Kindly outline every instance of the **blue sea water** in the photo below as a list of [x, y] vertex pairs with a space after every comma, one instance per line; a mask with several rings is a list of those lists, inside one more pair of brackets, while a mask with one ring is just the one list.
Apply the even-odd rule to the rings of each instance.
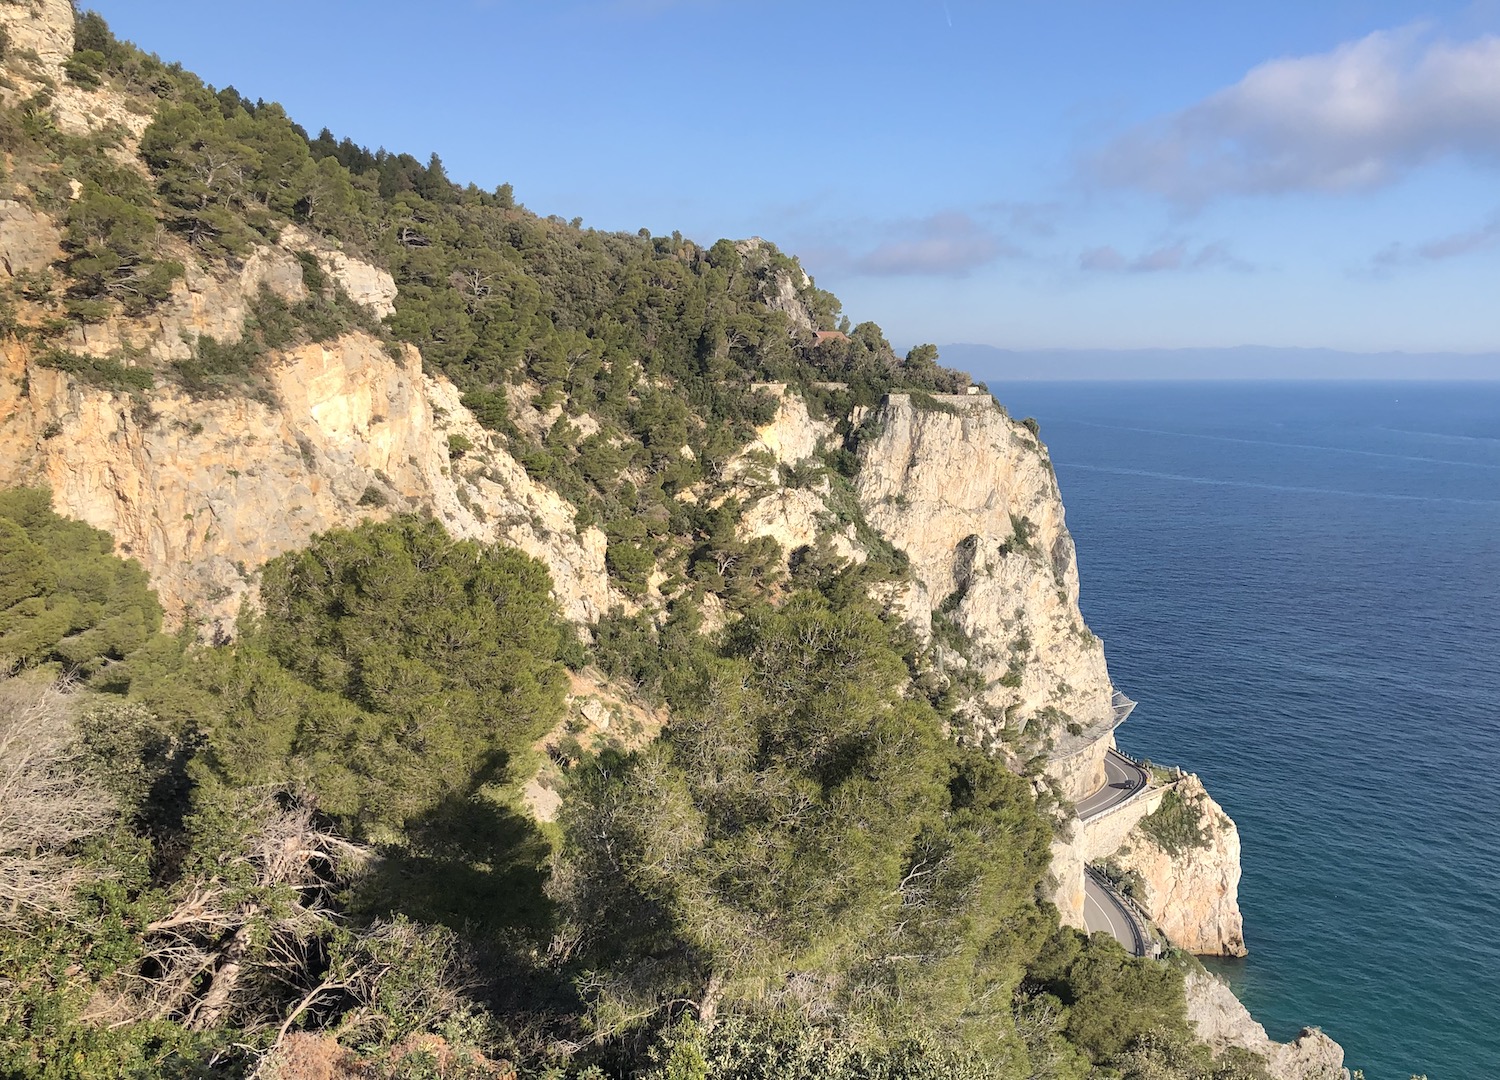
[[1078, 550], [1084, 617], [1104, 641], [1113, 680], [1141, 704], [1118, 736], [1127, 751], [1196, 771], [1239, 826], [1244, 853], [1240, 898], [1250, 956], [1217, 964], [1273, 1038], [1290, 1039], [1303, 1024], [1317, 1024], [1345, 1046], [1349, 1063], [1374, 1080], [1405, 1080], [1414, 1071], [1441, 1080], [1500, 1076], [1500, 384], [1014, 384], [996, 389], [1013, 416], [1036, 416], [1051, 450]]

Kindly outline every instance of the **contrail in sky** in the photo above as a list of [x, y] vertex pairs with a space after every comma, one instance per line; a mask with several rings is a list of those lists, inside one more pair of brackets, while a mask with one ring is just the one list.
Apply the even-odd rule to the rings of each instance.
[[946, 0], [944, 0], [943, 7], [949, 29], [953, 26], [951, 15]]

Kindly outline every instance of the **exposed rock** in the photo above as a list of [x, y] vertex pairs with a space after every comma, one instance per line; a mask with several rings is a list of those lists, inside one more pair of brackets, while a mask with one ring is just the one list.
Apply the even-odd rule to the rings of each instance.
[[1112, 692], [1101, 643], [1085, 627], [1077, 606], [1078, 580], [1072, 540], [1066, 530], [1061, 499], [1045, 450], [1024, 426], [1013, 421], [988, 396], [938, 395], [928, 404], [894, 393], [865, 421], [876, 433], [861, 446], [861, 466], [855, 481], [860, 504], [870, 525], [909, 556], [914, 576], [976, 646], [975, 660], [987, 683], [981, 727], [996, 735], [1005, 727], [1008, 743], [1068, 764], [1054, 774], [1069, 798], [1080, 799], [1103, 783], [1101, 752], [1079, 759], [1073, 754], [1105, 737], [1113, 726]]
[[222, 342], [239, 341], [252, 305], [263, 287], [290, 304], [307, 298], [300, 264], [293, 253], [277, 247], [262, 246], [249, 253], [236, 272], [209, 272], [185, 250], [181, 252], [186, 277], [174, 283], [172, 296], [149, 316], [134, 319], [119, 317], [97, 324], [76, 324], [67, 347], [86, 355], [103, 356], [122, 351], [138, 353], [158, 362], [187, 359], [193, 351], [190, 343], [205, 335]]
[[597, 754], [608, 745], [621, 750], [636, 750], [654, 740], [665, 726], [667, 715], [664, 709], [649, 709], [636, 700], [627, 689], [609, 681], [600, 672], [590, 669], [583, 672], [571, 672], [567, 710], [562, 721], [534, 745], [542, 763], [536, 774], [522, 786], [522, 800], [534, 818], [542, 822], [554, 822], [562, 804], [561, 792], [568, 783], [562, 765], [572, 750], [567, 749], [569, 738], [576, 739], [578, 749]]
[[756, 437], [732, 457], [723, 470], [727, 478], [740, 481], [736, 493], [746, 506], [738, 531], [743, 538], [766, 537], [777, 541], [786, 559], [801, 547], [816, 547], [821, 536], [829, 541], [831, 554], [857, 563], [867, 558], [850, 525], [833, 522], [827, 508], [831, 488], [826, 477], [809, 487], [782, 486], [779, 468], [801, 466], [813, 458], [833, 435], [833, 423], [812, 419], [801, 396], [787, 393], [783, 384], [763, 384], [758, 388], [781, 399], [774, 419], [756, 431]]
[[[554, 492], [535, 486], [516, 462], [497, 448], [461, 406], [452, 384], [422, 375], [420, 357], [412, 348], [393, 360], [380, 342], [358, 333], [325, 345], [309, 345], [290, 351], [267, 370], [274, 405], [241, 397], [195, 401], [165, 386], [149, 394], [143, 408], [125, 396], [78, 383], [65, 374], [32, 364], [27, 348], [8, 342], [0, 375], [0, 484], [44, 484], [51, 487], [56, 510], [112, 532], [122, 553], [141, 559], [174, 622], [193, 612], [219, 633], [229, 633], [242, 599], [255, 596], [256, 571], [267, 559], [307, 543], [312, 534], [407, 508], [429, 510], [456, 536], [509, 542], [548, 564], [563, 613], [576, 622], [592, 621], [611, 605], [601, 532], [574, 533], [574, 508]], [[456, 465], [449, 460], [448, 435], [462, 432], [477, 448]]]
[[53, 109], [60, 130], [71, 135], [82, 136], [115, 128], [124, 130], [132, 140], [138, 141], [153, 119], [153, 114], [132, 111], [119, 96], [62, 81], [56, 90], [53, 102]]
[[1281, 1044], [1269, 1039], [1263, 1026], [1256, 1022], [1224, 981], [1200, 969], [1187, 972], [1186, 987], [1189, 1020], [1200, 1038], [1218, 1054], [1232, 1047], [1242, 1048], [1265, 1058], [1269, 1074], [1276, 1080], [1347, 1080], [1349, 1073], [1343, 1068], [1344, 1052], [1341, 1046], [1317, 1028], [1305, 1028], [1291, 1043]]
[[[1104, 782], [1104, 759], [1117, 719], [1102, 644], [1085, 628], [1077, 606], [1078, 580], [1073, 543], [1066, 529], [1061, 499], [1045, 449], [1026, 426], [1012, 421], [988, 396], [940, 395], [928, 402], [895, 394], [861, 421], [874, 433], [863, 442], [856, 488], [867, 522], [907, 555], [927, 602], [905, 605], [913, 625], [923, 630], [935, 604], [974, 642], [973, 662], [987, 683], [978, 724], [1004, 736], [1004, 745], [1017, 758], [1046, 753], [1046, 771], [1066, 798], [1079, 801]], [[1071, 836], [1053, 843], [1054, 900], [1066, 922], [1083, 925], [1083, 866], [1108, 858], [1143, 875], [1150, 914], [1175, 945], [1199, 953], [1242, 955], [1245, 947], [1237, 898], [1239, 843], [1233, 824], [1193, 777], [1176, 786], [1201, 818], [1207, 845], [1174, 858], [1150, 842], [1137, 823], [1162, 802], [1164, 790], [1153, 789], [1101, 816], [1075, 824]]]
[[[812, 458], [833, 434], [834, 424], [825, 420], [813, 420], [801, 396], [788, 393], [784, 383], [757, 384], [756, 389], [779, 399], [777, 413], [771, 422], [757, 429], [755, 438], [737, 452], [725, 466], [725, 476], [731, 478], [753, 476], [764, 466], [777, 465], [796, 466]], [[777, 481], [774, 474], [764, 478], [771, 482]]]
[[769, 537], [780, 545], [784, 557], [789, 557], [801, 547], [815, 547], [821, 535], [829, 536], [833, 555], [855, 562], [863, 562], [867, 556], [863, 549], [858, 546], [850, 527], [830, 531], [825, 500], [827, 490], [825, 484], [820, 491], [804, 489], [778, 488], [756, 499], [748, 508], [741, 519], [740, 532], [743, 537]]
[[9, 277], [24, 272], [34, 273], [43, 270], [62, 257], [61, 234], [48, 216], [14, 200], [4, 199], [0, 201], [0, 266]]
[[71, 0], [14, 0], [7, 3], [0, 3], [0, 25], [8, 31], [11, 52], [34, 51], [44, 73], [60, 82], [62, 78], [62, 65], [73, 55], [75, 17]]
[[1146, 828], [1137, 823], [1113, 860], [1122, 870], [1139, 874], [1145, 894], [1139, 898], [1154, 922], [1175, 946], [1200, 955], [1245, 956], [1242, 916], [1236, 899], [1240, 873], [1240, 843], [1236, 825], [1207, 793], [1197, 776], [1189, 775], [1176, 782], [1172, 789], [1193, 814], [1195, 825], [1203, 839], [1202, 845], [1184, 845], [1175, 853], [1165, 850]]
[[393, 314], [398, 290], [393, 278], [388, 272], [331, 247], [326, 242], [295, 226], [286, 226], [278, 239], [279, 246], [294, 251], [313, 252], [326, 274], [333, 278], [351, 299], [365, 307], [379, 320]]
[[[811, 286], [812, 281], [805, 271], [799, 271], [797, 275], [784, 271], [778, 271], [772, 277], [762, 299], [769, 309], [786, 313], [792, 326], [809, 331], [815, 328], [811, 315], [801, 297], [801, 291]], [[736, 242], [735, 247], [740, 256], [749, 257], [766, 248], [766, 242], [759, 236]]]

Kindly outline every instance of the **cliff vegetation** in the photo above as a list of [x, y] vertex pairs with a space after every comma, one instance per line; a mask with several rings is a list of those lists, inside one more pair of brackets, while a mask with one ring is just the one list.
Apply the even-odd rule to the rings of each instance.
[[0, 0], [0, 698], [0, 1075], [41, 1078], [151, 1077], [926, 1078], [1257, 1078], [1264, 1057], [1201, 1040], [1179, 966], [1129, 957], [1111, 937], [1078, 932], [1057, 853], [1070, 845], [1072, 801], [1097, 787], [1116, 712], [1102, 650], [1077, 611], [1077, 569], [1046, 447], [926, 345], [898, 357], [874, 322], [853, 324], [792, 258], [767, 243], [604, 232], [528, 212], [510, 189], [455, 184], [438, 158], [367, 150], [115, 39], [102, 19], [59, 0]]

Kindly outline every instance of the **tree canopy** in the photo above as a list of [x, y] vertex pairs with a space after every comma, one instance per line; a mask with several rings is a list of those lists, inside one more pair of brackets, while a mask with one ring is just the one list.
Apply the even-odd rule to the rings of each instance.
[[49, 665], [68, 677], [92, 677], [146, 643], [160, 628], [163, 613], [138, 562], [116, 558], [110, 534], [52, 513], [49, 492], [42, 489], [0, 490], [0, 669]]
[[906, 668], [882, 623], [864, 607], [836, 609], [818, 595], [804, 593], [777, 610], [757, 609], [735, 626], [720, 650], [703, 650], [671, 675], [674, 723], [662, 747], [584, 774], [567, 803], [561, 890], [579, 927], [611, 926], [608, 935], [580, 931], [601, 972], [597, 1019], [606, 1026], [678, 998], [694, 1001], [699, 1017], [711, 1018], [721, 1006], [797, 1007], [815, 1016], [846, 1016], [885, 1029], [1000, 1039], [1006, 1032], [984, 1001], [1006, 1000], [1047, 929], [1047, 916], [1035, 897], [1047, 864], [1050, 829], [1034, 809], [1025, 783], [985, 757], [947, 742], [929, 705], [901, 697]]
[[432, 519], [404, 518], [316, 536], [311, 546], [269, 562], [262, 575], [262, 613], [246, 619], [236, 647], [209, 658], [206, 676], [224, 712], [211, 737], [220, 765], [235, 783], [299, 780], [318, 793], [322, 809], [368, 825], [396, 826], [485, 777], [504, 778], [507, 762], [558, 721], [566, 679], [560, 657], [578, 653], [576, 638], [558, 617], [545, 567], [517, 550], [451, 539]]

